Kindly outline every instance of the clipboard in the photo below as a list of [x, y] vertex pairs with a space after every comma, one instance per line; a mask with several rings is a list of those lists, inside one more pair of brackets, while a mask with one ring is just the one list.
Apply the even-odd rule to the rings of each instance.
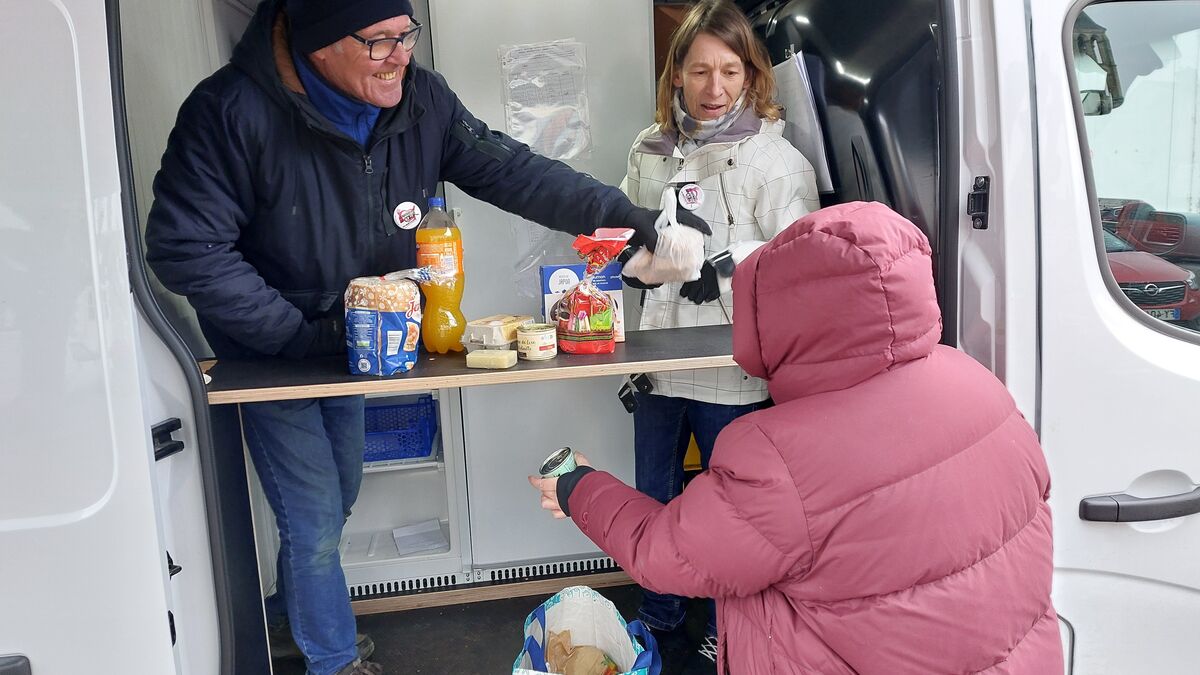
[[796, 52], [793, 56], [773, 68], [776, 84], [776, 91], [779, 103], [784, 109], [785, 130], [782, 135], [795, 146], [814, 167], [818, 193], [833, 193], [833, 188], [826, 149], [810, 81], [802, 52]]

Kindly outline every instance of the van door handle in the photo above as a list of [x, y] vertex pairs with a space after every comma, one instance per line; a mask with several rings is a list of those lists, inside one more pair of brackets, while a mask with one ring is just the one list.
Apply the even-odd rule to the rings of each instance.
[[1082, 520], [1104, 522], [1140, 522], [1170, 519], [1200, 513], [1200, 487], [1190, 492], [1151, 498], [1140, 498], [1123, 493], [1095, 496], [1082, 499], [1079, 505], [1079, 516]]

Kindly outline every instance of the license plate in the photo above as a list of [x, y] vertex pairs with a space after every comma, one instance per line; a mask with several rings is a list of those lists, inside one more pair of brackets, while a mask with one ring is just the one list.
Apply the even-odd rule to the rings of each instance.
[[1172, 320], [1176, 321], [1181, 319], [1180, 309], [1176, 308], [1172, 309], [1149, 309], [1143, 310], [1150, 316], [1157, 319], [1166, 320]]

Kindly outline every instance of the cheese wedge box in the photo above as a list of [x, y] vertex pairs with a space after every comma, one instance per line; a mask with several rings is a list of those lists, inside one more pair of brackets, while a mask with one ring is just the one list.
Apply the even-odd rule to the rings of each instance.
[[[584, 275], [586, 265], [582, 263], [576, 264], [546, 265], [540, 266], [543, 307], [542, 319], [548, 322], [551, 308], [565, 293], [581, 281]], [[605, 292], [614, 303], [614, 339], [618, 342], [625, 341], [623, 285], [620, 275], [621, 265], [614, 261], [594, 276], [593, 283], [601, 290]]]

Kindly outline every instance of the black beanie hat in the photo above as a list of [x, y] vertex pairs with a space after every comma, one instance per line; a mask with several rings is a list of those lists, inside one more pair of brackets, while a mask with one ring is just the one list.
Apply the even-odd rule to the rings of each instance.
[[308, 54], [318, 50], [364, 28], [384, 20], [403, 15], [412, 16], [413, 10], [410, 0], [286, 0], [286, 11], [290, 24], [292, 45], [301, 53]]

